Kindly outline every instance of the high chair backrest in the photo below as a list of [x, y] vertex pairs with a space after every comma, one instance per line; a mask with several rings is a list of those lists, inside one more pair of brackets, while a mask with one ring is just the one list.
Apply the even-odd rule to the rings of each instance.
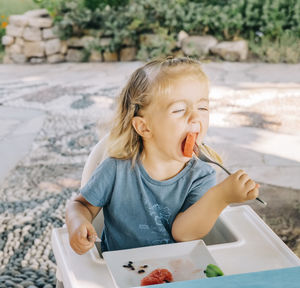
[[[96, 168], [107, 156], [106, 141], [107, 143], [108, 134], [106, 134], [94, 147], [89, 155], [84, 167], [81, 179], [81, 187], [83, 187], [88, 181]], [[104, 219], [102, 209], [93, 221], [93, 225], [95, 228], [98, 235], [101, 236], [101, 234], [103, 227], [104, 223]]]

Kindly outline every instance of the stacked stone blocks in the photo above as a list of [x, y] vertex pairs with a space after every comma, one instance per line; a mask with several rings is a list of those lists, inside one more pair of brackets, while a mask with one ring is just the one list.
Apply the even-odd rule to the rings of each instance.
[[12, 15], [9, 19], [9, 24], [6, 28], [6, 34], [2, 39], [2, 44], [6, 46], [5, 51], [4, 63], [23, 63], [27, 62], [34, 63], [44, 63], [42, 62], [55, 63], [64, 61], [66, 50], [66, 44], [58, 38], [55, 33], [55, 29], [53, 27], [53, 21], [45, 8], [40, 10], [27, 11], [24, 15]]
[[[9, 19], [9, 24], [6, 28], [6, 34], [2, 39], [2, 43], [5, 47], [5, 55], [3, 61], [6, 64], [15, 63], [22, 64], [28, 62], [33, 64], [44, 63], [57, 63], [65, 61], [70, 62], [80, 62], [87, 60], [91, 62], [114, 61], [131, 61], [136, 59], [136, 47], [133, 46], [129, 47], [125, 45], [120, 54], [112, 52], [89, 49], [89, 45], [93, 44], [104, 47], [109, 46], [112, 37], [101, 38], [87, 35], [82, 37], [73, 37], [65, 41], [60, 40], [58, 36], [57, 29], [53, 24], [53, 21], [45, 9], [27, 11], [24, 15], [12, 15]], [[89, 58], [85, 59], [86, 55], [86, 51], [90, 51]]]

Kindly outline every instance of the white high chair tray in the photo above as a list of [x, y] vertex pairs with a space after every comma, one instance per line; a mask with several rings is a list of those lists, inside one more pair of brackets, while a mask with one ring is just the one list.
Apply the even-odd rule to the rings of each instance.
[[[237, 239], [235, 242], [212, 245], [206, 244], [209, 251], [217, 262], [224, 273], [228, 275], [254, 272], [300, 266], [300, 260], [282, 241], [263, 221], [253, 210], [252, 208], [246, 205], [235, 207], [227, 207], [222, 213], [220, 217]], [[98, 250], [94, 247], [83, 255], [79, 255], [74, 252], [70, 246], [66, 227], [52, 229], [52, 244], [53, 252], [55, 256], [59, 273], [61, 276], [65, 288], [114, 288], [115, 286], [105, 261], [99, 257]], [[131, 256], [124, 261], [137, 261]], [[122, 268], [123, 263], [119, 259], [117, 263]], [[148, 260], [144, 255], [141, 261]], [[173, 284], [176, 285], [181, 282], [178, 282]], [[162, 268], [160, 262], [159, 268]], [[171, 255], [175, 257], [178, 255]]]
[[[148, 275], [155, 269], [167, 269], [172, 273], [174, 282], [181, 281], [204, 278], [206, 277], [204, 271], [208, 264], [218, 265], [208, 250], [205, 244], [202, 240], [196, 240], [194, 241], [144, 247], [141, 248], [104, 252], [103, 255], [116, 287], [125, 288], [140, 286], [141, 280]], [[130, 260], [135, 270], [131, 270], [130, 267], [123, 267], [123, 265], [128, 265]], [[139, 270], [144, 270], [144, 273], [138, 273]]]

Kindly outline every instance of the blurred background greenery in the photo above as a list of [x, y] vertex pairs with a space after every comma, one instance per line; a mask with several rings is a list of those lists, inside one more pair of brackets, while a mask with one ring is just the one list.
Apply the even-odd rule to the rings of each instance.
[[[254, 61], [298, 63], [300, 59], [300, 0], [171, 0], [167, 1], [153, 0], [24, 0], [0, 0], [0, 14], [7, 18], [11, 13], [18, 14], [32, 8], [41, 7], [48, 9], [58, 27], [61, 39], [67, 39], [73, 36], [94, 35], [112, 36], [113, 40], [108, 48], [111, 52], [118, 51], [122, 46], [125, 40], [129, 38], [138, 46], [138, 58], [143, 61], [146, 55], [153, 57], [173, 54], [178, 33], [183, 30], [190, 35], [214, 35], [219, 41], [245, 39], [249, 42], [250, 54], [249, 61]], [[145, 33], [153, 33], [157, 35], [156, 40], [146, 46], [139, 46], [139, 35]], [[103, 47], [97, 47], [90, 48], [103, 50]], [[2, 24], [2, 33], [3, 35], [5, 29]]]

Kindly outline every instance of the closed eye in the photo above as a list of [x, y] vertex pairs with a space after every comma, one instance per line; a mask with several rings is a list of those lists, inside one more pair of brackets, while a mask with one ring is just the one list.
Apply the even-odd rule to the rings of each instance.
[[180, 109], [172, 111], [172, 113], [177, 113], [184, 112], [186, 110], [184, 109]]
[[206, 107], [199, 107], [198, 110], [203, 111], [208, 111], [208, 108]]

